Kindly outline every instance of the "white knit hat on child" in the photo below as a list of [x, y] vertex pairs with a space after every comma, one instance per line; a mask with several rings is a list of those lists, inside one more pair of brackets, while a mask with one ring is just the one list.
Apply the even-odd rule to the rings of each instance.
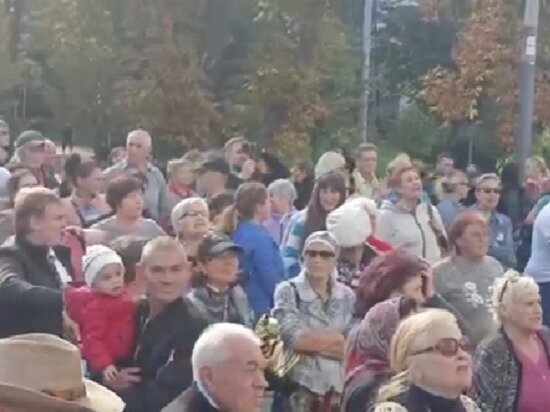
[[328, 215], [326, 221], [326, 226], [327, 230], [334, 238], [341, 248], [354, 247], [363, 244], [372, 233], [372, 227], [370, 214], [376, 215], [376, 205], [373, 200], [362, 197], [358, 197], [349, 200]]
[[120, 264], [123, 268], [123, 263], [121, 258], [114, 250], [102, 245], [94, 245], [86, 248], [86, 253], [82, 261], [82, 267], [85, 277], [86, 284], [91, 287], [97, 276], [105, 266], [115, 263]]

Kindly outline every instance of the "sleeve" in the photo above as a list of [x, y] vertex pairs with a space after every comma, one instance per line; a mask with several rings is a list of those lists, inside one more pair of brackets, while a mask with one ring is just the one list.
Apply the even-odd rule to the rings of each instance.
[[82, 352], [83, 357], [88, 361], [91, 369], [95, 372], [102, 372], [106, 367], [115, 363], [108, 347], [106, 338], [109, 327], [106, 317], [106, 313], [98, 302], [90, 302], [82, 312], [81, 318]]
[[498, 374], [498, 370], [494, 362], [494, 357], [486, 347], [480, 347], [476, 352], [473, 364], [473, 368], [474, 372], [472, 382], [472, 397], [482, 411], [494, 411], [497, 403], [498, 384], [497, 386], [496, 378]]
[[192, 369], [191, 360], [193, 344], [202, 332], [207, 326], [206, 320], [197, 318], [193, 330], [185, 339], [187, 341], [181, 343], [179, 348], [173, 351], [168, 362], [159, 369], [154, 379], [150, 379], [139, 385], [119, 394], [126, 404], [126, 411], [137, 412], [144, 412], [159, 411], [171, 402], [192, 384]]
[[379, 223], [377, 228], [379, 237], [380, 239], [389, 243], [393, 245], [397, 244], [394, 239], [395, 235], [393, 229], [391, 215], [384, 211], [380, 212], [380, 218]]
[[[257, 282], [264, 291], [267, 296], [273, 297], [274, 295], [276, 285], [285, 279], [283, 264], [281, 257], [276, 246], [275, 247], [273, 239], [267, 234], [264, 236], [258, 237], [254, 252], [252, 255], [252, 270], [256, 277]], [[279, 264], [275, 264], [277, 259]]]
[[42, 286], [32, 284], [23, 279], [21, 273], [23, 269], [14, 259], [7, 257], [2, 257], [0, 260], [0, 306], [3, 308], [9, 308], [16, 313], [20, 309], [27, 311], [31, 310], [35, 312], [37, 317], [45, 317], [52, 313], [58, 313], [60, 317], [63, 307], [63, 299], [61, 291], [53, 288]]
[[164, 236], [167, 234], [166, 233], [162, 227], [157, 223], [153, 220], [151, 220], [151, 233], [150, 233], [152, 237]]
[[285, 243], [281, 245], [281, 248], [286, 276], [290, 278], [297, 276], [300, 272], [301, 269], [300, 252], [301, 245], [304, 233], [304, 220], [300, 218], [292, 222], [289, 228], [289, 234]]
[[171, 204], [169, 194], [168, 186], [164, 177], [160, 171], [158, 171], [159, 195], [159, 200], [158, 198], [159, 206], [159, 221], [163, 222], [165, 221], [169, 222], [170, 218], [171, 210]]
[[274, 300], [274, 308], [272, 311], [272, 315], [278, 320], [282, 338], [287, 346], [293, 347], [299, 340], [305, 330], [305, 324], [297, 307], [295, 288], [287, 281], [278, 285], [275, 291]]

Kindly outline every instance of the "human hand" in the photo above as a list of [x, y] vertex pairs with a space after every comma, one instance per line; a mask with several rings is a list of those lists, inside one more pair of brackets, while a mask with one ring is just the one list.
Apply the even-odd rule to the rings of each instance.
[[118, 372], [117, 368], [113, 365], [109, 365], [104, 369], [103, 374], [103, 378], [107, 383], [111, 382], [115, 380], [118, 374]]
[[140, 382], [141, 382], [141, 377], [139, 376], [140, 368], [133, 367], [129, 368], [125, 368], [119, 371], [113, 380], [109, 381], [104, 378], [103, 383], [112, 389], [118, 390], [122, 390], [127, 389]]
[[253, 159], [249, 159], [243, 164], [242, 169], [242, 179], [246, 181], [250, 179], [253, 175], [256, 169], [256, 163]]
[[63, 338], [72, 343], [78, 345], [80, 341], [80, 337], [79, 328], [77, 324], [69, 317], [65, 311], [64, 311], [62, 315], [63, 321], [63, 328], [62, 332]]

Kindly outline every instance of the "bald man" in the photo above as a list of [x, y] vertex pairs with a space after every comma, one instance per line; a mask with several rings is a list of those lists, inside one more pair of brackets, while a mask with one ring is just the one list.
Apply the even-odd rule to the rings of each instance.
[[138, 171], [141, 172], [147, 176], [147, 185], [144, 196], [147, 211], [150, 217], [161, 223], [168, 221], [171, 213], [168, 194], [168, 187], [165, 179], [161, 171], [149, 162], [152, 148], [152, 138], [146, 131], [138, 129], [133, 131], [128, 134], [126, 148], [127, 153], [126, 158], [107, 169], [105, 172], [107, 182], [123, 173], [132, 174]]

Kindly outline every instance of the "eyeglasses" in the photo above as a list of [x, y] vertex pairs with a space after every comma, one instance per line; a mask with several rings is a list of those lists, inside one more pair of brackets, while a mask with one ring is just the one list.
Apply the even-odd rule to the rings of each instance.
[[462, 338], [458, 340], [454, 338], [444, 338], [439, 340], [435, 345], [416, 352], [412, 355], [417, 355], [431, 352], [435, 351], [447, 357], [451, 357], [455, 356], [458, 352], [459, 348], [466, 352], [470, 353], [472, 350], [472, 346], [470, 342], [466, 338]]
[[318, 256], [325, 260], [328, 260], [335, 257], [335, 253], [330, 251], [325, 251], [309, 250], [305, 250], [305, 255], [311, 258], [314, 258]]
[[494, 189], [488, 188], [481, 188], [477, 190], [479, 190], [486, 194], [491, 194], [491, 193], [495, 194], [499, 194], [503, 191], [501, 189], [497, 188], [492, 188]]

